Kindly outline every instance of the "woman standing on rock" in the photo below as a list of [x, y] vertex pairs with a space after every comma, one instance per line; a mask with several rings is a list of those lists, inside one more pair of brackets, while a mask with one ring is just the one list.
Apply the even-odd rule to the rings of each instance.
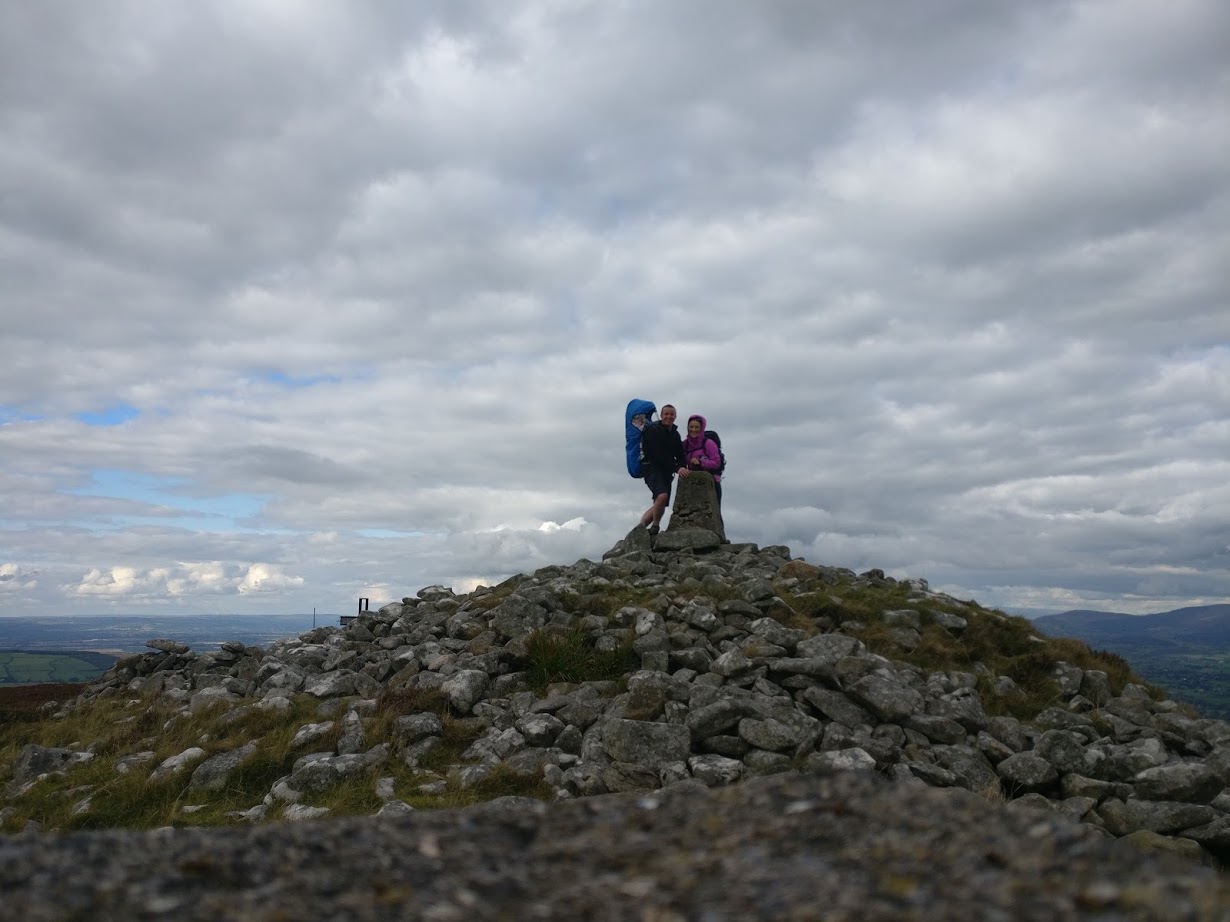
[[695, 413], [688, 418], [687, 427], [687, 437], [683, 443], [684, 452], [689, 470], [705, 470], [713, 475], [719, 510], [721, 506], [722, 493], [720, 469], [721, 463], [720, 449], [713, 439], [706, 437], [707, 422], [705, 417]]

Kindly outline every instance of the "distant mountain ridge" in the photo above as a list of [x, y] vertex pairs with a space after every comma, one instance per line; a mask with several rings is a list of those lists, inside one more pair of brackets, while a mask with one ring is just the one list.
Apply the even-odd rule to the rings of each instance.
[[1084, 610], [1073, 610], [1053, 615], [1038, 617], [1033, 622], [1036, 627], [1051, 636], [1073, 636], [1096, 646], [1100, 644], [1127, 643], [1131, 645], [1148, 644], [1153, 652], [1208, 652], [1205, 648], [1211, 647], [1230, 652], [1230, 603], [1181, 608], [1149, 615], [1133, 615], [1125, 613]]

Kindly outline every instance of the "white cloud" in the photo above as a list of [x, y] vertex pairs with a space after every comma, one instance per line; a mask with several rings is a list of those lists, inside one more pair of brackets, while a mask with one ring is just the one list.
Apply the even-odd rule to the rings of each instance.
[[583, 517], [577, 517], [562, 523], [549, 522], [544, 522], [540, 525], [538, 530], [547, 533], [553, 533], [565, 530], [577, 532], [589, 524]]
[[77, 596], [137, 603], [147, 603], [165, 600], [180, 602], [186, 599], [197, 601], [210, 596], [230, 596], [258, 593], [288, 592], [304, 586], [304, 577], [285, 574], [283, 567], [268, 564], [230, 565], [217, 561], [202, 562], [179, 562], [172, 566], [146, 569], [122, 565], [103, 568], [90, 568], [75, 585], [64, 585], [62, 589]]
[[287, 575], [281, 567], [265, 564], [252, 564], [247, 570], [242, 579], [238, 582], [236, 589], [240, 594], [258, 592], [283, 592], [288, 590], [301, 588], [304, 584], [304, 577]]
[[38, 585], [38, 572], [13, 562], [0, 563], [0, 592], [9, 593], [36, 589]]

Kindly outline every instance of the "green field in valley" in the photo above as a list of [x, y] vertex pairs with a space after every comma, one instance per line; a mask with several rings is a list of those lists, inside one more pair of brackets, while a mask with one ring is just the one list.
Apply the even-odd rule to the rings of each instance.
[[1230, 720], [1230, 654], [1215, 653], [1207, 654], [1174, 654], [1164, 655], [1134, 650], [1123, 655], [1142, 677], [1164, 688], [1170, 696], [1193, 705], [1204, 716]]
[[0, 685], [13, 685], [61, 682], [87, 682], [96, 679], [115, 663], [115, 657], [105, 654], [81, 651], [58, 652], [0, 651]]

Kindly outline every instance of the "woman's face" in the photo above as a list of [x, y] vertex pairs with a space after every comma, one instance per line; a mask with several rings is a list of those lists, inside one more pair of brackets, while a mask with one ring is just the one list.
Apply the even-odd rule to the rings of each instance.
[[701, 423], [697, 420], [690, 420], [687, 425], [687, 430], [690, 437], [696, 437], [700, 435], [701, 431]]

